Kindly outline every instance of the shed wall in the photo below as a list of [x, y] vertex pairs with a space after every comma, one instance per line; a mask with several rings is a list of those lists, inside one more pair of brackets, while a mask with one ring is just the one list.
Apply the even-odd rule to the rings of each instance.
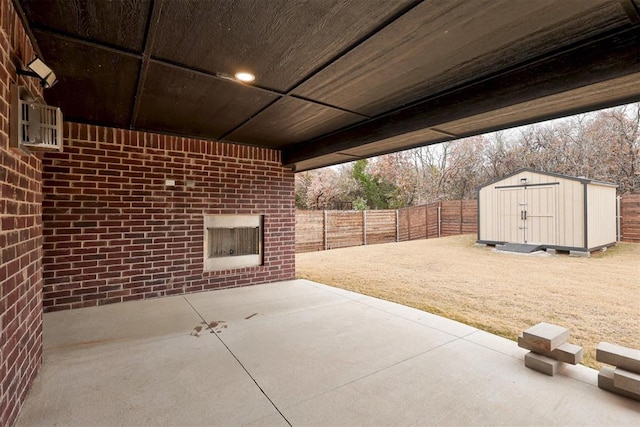
[[592, 184], [587, 185], [588, 237], [588, 248], [595, 248], [601, 246], [612, 244], [616, 241], [616, 191], [615, 187]]
[[558, 230], [559, 232], [557, 246], [580, 248], [586, 247], [585, 236], [584, 184], [578, 181], [563, 179], [556, 179], [561, 182], [558, 189]]
[[[500, 187], [524, 188], [520, 179], [526, 178], [527, 186], [543, 184], [556, 185], [557, 189], [550, 193], [555, 200], [546, 199], [548, 210], [553, 213], [555, 220], [555, 230], [551, 230], [547, 233], [536, 232], [530, 237], [530, 241], [561, 247], [584, 248], [585, 244], [584, 184], [582, 182], [561, 177], [547, 175], [529, 171], [524, 171], [481, 188], [479, 192], [479, 240], [499, 242], [506, 241], [500, 237], [511, 235], [504, 229], [509, 226], [504, 218], [500, 218]], [[546, 237], [552, 241], [537, 242], [540, 235], [554, 236]], [[519, 197], [523, 203], [525, 198], [524, 192]], [[528, 196], [532, 198], [533, 192]]]
[[494, 208], [497, 203], [495, 199], [495, 191], [491, 191], [494, 185], [480, 189], [478, 196], [478, 238], [482, 241], [497, 241], [497, 231], [498, 227], [497, 220], [497, 212], [494, 214]]

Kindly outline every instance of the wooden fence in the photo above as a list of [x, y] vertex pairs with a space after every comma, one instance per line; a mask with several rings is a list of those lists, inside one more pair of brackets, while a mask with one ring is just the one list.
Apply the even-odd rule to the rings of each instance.
[[[446, 201], [396, 210], [342, 211], [296, 211], [296, 252], [307, 252], [344, 247], [421, 239], [472, 233], [477, 233], [477, 200], [466, 200], [462, 201]], [[640, 243], [640, 194], [622, 195], [620, 201], [620, 235], [622, 241]]]
[[296, 211], [296, 252], [305, 252], [353, 246], [431, 238], [477, 232], [477, 202], [472, 199], [462, 201], [445, 201], [426, 205], [395, 210], [341, 211]]
[[620, 230], [621, 240], [623, 241], [640, 243], [640, 194], [628, 194], [621, 196], [620, 202]]

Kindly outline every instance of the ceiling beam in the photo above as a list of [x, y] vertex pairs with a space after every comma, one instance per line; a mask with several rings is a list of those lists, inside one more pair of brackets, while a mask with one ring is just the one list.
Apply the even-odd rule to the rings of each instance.
[[[445, 123], [470, 117], [498, 109], [575, 89], [631, 74], [640, 72], [640, 27], [634, 26], [545, 56], [471, 83], [440, 95], [423, 100], [412, 105], [366, 121], [331, 134], [284, 148], [283, 163], [289, 167], [308, 159], [342, 151], [427, 128], [438, 127]], [[564, 111], [558, 111], [557, 118], [566, 115]], [[572, 105], [567, 105], [568, 112]]]
[[436, 133], [443, 134], [441, 135], [447, 136], [453, 138], [459, 138], [459, 135], [449, 132], [439, 129], [435, 127], [431, 127], [430, 130]]
[[157, 0], [151, 3], [145, 31], [145, 40], [139, 74], [137, 82], [136, 93], [134, 98], [132, 112], [130, 120], [130, 128], [134, 128], [139, 111], [151, 55], [156, 33], [164, 2], [164, 0]]
[[290, 97], [339, 111], [357, 115], [363, 118], [371, 118], [369, 116], [333, 105], [297, 95], [293, 95], [293, 91], [301, 85], [328, 67], [340, 58], [344, 56], [365, 42], [371, 37], [382, 30], [403, 15], [409, 12], [425, 0], [414, 0], [402, 9], [389, 18], [382, 22], [371, 31], [338, 53], [332, 58], [326, 61], [320, 66], [309, 73], [293, 85], [285, 92], [273, 92], [280, 96], [279, 98], [270, 103], [249, 117], [237, 126], [221, 136], [222, 140], [250, 123], [255, 118], [275, 104], [281, 97]]
[[636, 5], [634, 4], [633, 0], [620, 0], [620, 2], [627, 15], [632, 23], [636, 24], [640, 23], [640, 11]]
[[239, 82], [232, 76], [207, 71], [157, 58], [152, 55], [153, 45], [162, 8], [165, 0], [157, 0], [151, 4], [145, 35], [145, 41], [142, 53], [136, 53], [122, 48], [86, 40], [36, 25], [32, 26], [37, 31], [70, 43], [78, 44], [137, 59], [141, 61], [140, 71], [138, 77], [135, 96], [133, 103], [132, 113], [129, 123], [130, 129], [136, 129], [136, 123], [144, 88], [145, 81], [149, 64], [154, 63], [167, 67], [181, 70], [189, 73], [219, 80], [223, 80], [248, 86], [255, 90], [268, 93], [277, 96], [277, 99], [249, 117], [242, 123], [221, 137], [222, 140], [228, 135], [247, 124], [252, 119], [272, 105], [279, 99], [286, 97], [294, 98], [320, 106], [347, 113], [357, 115], [363, 118], [371, 118], [366, 115], [340, 107], [308, 98], [279, 91], [258, 85]]
[[32, 24], [31, 27], [36, 32], [45, 34], [48, 36], [53, 37], [66, 42], [83, 45], [97, 49], [100, 49], [112, 53], [138, 59], [142, 59], [142, 55], [122, 48], [91, 41], [55, 31], [41, 26]]
[[374, 28], [366, 34], [336, 54], [314, 70], [313, 70], [288, 89], [287, 95], [291, 94], [299, 87], [333, 64], [341, 58], [344, 57], [355, 49], [369, 40], [374, 36], [399, 19], [410, 12], [425, 0], [412, 0], [412, 1], [380, 23]]

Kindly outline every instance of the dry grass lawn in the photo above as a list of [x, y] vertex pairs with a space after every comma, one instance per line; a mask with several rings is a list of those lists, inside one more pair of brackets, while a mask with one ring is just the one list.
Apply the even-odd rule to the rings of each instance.
[[588, 258], [576, 258], [565, 255], [521, 255], [497, 252], [492, 248], [475, 245], [475, 236], [467, 235], [435, 239], [348, 248], [297, 255], [297, 276], [410, 306], [447, 317], [514, 340], [521, 331], [541, 321], [558, 324], [571, 329], [570, 341], [585, 348], [585, 365], [600, 368], [595, 359], [595, 348], [598, 342], [607, 341], [640, 349], [640, 244], [619, 243], [616, 247]]

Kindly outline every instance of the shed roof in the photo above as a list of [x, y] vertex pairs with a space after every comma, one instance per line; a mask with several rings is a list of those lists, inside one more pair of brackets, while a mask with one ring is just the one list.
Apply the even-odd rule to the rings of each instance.
[[523, 168], [504, 176], [492, 180], [478, 187], [477, 190], [479, 190], [485, 187], [492, 185], [501, 181], [520, 174], [524, 172], [528, 172], [543, 175], [561, 178], [580, 182], [584, 184], [604, 185], [607, 186], [618, 187], [618, 185], [614, 183], [590, 179], [585, 177], [577, 177], [556, 173], [537, 170], [530, 168]]

